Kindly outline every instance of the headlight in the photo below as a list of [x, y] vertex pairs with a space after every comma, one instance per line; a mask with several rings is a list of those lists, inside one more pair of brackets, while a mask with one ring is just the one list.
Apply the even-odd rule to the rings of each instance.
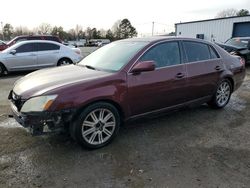
[[51, 105], [55, 99], [56, 99], [57, 95], [50, 95], [48, 96], [43, 96], [35, 97], [30, 99], [25, 102], [21, 109], [21, 112], [39, 112], [47, 110]]

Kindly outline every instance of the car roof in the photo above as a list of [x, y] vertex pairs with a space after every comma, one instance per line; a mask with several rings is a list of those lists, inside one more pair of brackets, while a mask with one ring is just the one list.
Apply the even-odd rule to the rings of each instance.
[[192, 38], [183, 37], [169, 36], [152, 36], [152, 37], [136, 38], [132, 38], [121, 40], [122, 41], [140, 42], [146, 42], [153, 43], [169, 40], [188, 40], [197, 42], [208, 43], [206, 44], [211, 44], [211, 43], [207, 41], [202, 39]]
[[28, 37], [52, 37], [59, 38], [57, 36], [51, 35], [19, 35], [21, 36], [17, 36], [14, 38]]
[[33, 43], [50, 43], [60, 45], [62, 44], [55, 41], [45, 40], [27, 40], [25, 41], [21, 41], [16, 44], [20, 44]]

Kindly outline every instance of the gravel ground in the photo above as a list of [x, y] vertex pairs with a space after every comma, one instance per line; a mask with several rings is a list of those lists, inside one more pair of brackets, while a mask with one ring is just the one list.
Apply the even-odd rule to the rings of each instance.
[[61, 134], [33, 137], [21, 127], [12, 119], [6, 118], [9, 111], [7, 96], [15, 81], [26, 73], [13, 74], [0, 79], [0, 187], [117, 187], [163, 187], [176, 188], [180, 187], [191, 188], [201, 187], [222, 188], [236, 188], [249, 187], [250, 182], [250, 68], [249, 66], [244, 83], [238, 91], [234, 93], [228, 106], [221, 110], [214, 110], [205, 105], [190, 109], [183, 110], [156, 118], [148, 118], [127, 124], [122, 128], [117, 138], [109, 146], [96, 150], [87, 150], [80, 147], [66, 135]]

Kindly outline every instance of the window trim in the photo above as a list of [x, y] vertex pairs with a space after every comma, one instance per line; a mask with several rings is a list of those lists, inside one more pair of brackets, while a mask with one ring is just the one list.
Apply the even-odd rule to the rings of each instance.
[[134, 66], [138, 63], [140, 58], [148, 51], [152, 48], [156, 46], [157, 45], [164, 43], [172, 42], [176, 42], [178, 44], [180, 57], [180, 64], [172, 65], [163, 67], [159, 67], [157, 68], [156, 66], [155, 70], [157, 70], [170, 67], [178, 66], [183, 65], [185, 64], [184, 57], [185, 54], [183, 53], [181, 42], [180, 40], [163, 40], [165, 41], [160, 41], [153, 44], [147, 47], [144, 51], [134, 62], [130, 67], [127, 73], [128, 74], [134, 74], [131, 71]]
[[[212, 45], [209, 45], [210, 48], [209, 48], [211, 60], [219, 59], [222, 57], [220, 55]], [[217, 57], [218, 58], [212, 58], [211, 53], [211, 48], [213, 50]]]

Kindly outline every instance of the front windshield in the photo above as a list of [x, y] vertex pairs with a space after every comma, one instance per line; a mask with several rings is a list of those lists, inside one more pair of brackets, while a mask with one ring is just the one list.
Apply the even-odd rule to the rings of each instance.
[[233, 38], [229, 40], [226, 42], [227, 45], [234, 46], [238, 47], [247, 48], [249, 40], [250, 39], [241, 39], [237, 38]]
[[149, 42], [122, 41], [118, 41], [109, 44], [103, 47], [102, 47], [86, 57], [78, 64], [91, 67], [94, 69], [104, 70], [109, 71], [118, 71], [132, 59], [136, 53], [149, 43]]

